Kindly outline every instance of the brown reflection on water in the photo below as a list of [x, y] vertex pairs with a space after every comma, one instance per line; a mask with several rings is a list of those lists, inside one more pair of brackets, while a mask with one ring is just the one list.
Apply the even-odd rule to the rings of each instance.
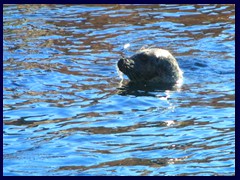
[[192, 98], [190, 102], [189, 100], [189, 103], [184, 103], [179, 106], [184, 107], [189, 107], [198, 106], [202, 106], [206, 107], [206, 106], [210, 107], [219, 108], [230, 108], [235, 107], [235, 95], [223, 94], [222, 96], [214, 98], [209, 99], [204, 101], [205, 100], [201, 97], [197, 98]]
[[[75, 134], [81, 132], [85, 132], [89, 134], [117, 134], [121, 136], [161, 136], [165, 135], [160, 132], [158, 134], [152, 135], [149, 131], [149, 133], [138, 135], [133, 133], [140, 128], [146, 128], [153, 127], [165, 129], [168, 128], [176, 128], [191, 127], [195, 125], [197, 126], [201, 126], [209, 124], [209, 122], [195, 121], [198, 119], [193, 118], [187, 119], [184, 121], [177, 121], [178, 118], [174, 119], [170, 119], [167, 121], [147, 122], [143, 123], [139, 122], [139, 123], [128, 126], [118, 127], [106, 127], [102, 126], [92, 127], [81, 127], [82, 125], [91, 124], [90, 118], [95, 118], [94, 122], [102, 121], [99, 118], [107, 116], [108, 112], [104, 113], [90, 112], [88, 113], [82, 113], [77, 115], [73, 117], [65, 118], [59, 118], [51, 120], [46, 119], [41, 121], [27, 120], [29, 118], [33, 118], [33, 116], [21, 117], [20, 119], [3, 121], [5, 125], [27, 126], [25, 128], [32, 127], [36, 127], [40, 125], [49, 124], [58, 124], [57, 126], [60, 128], [70, 125], [70, 126], [75, 124], [78, 127], [69, 128], [62, 130], [52, 131], [47, 134], [54, 134], [56, 138], [60, 136], [66, 137], [72, 134]], [[117, 116], [124, 113], [120, 111], [110, 112]], [[89, 118], [89, 121], [81, 121], [81, 118]], [[143, 150], [151, 150], [157, 148], [151, 147], [148, 149], [140, 149]], [[134, 132], [130, 135], [125, 135], [123, 134], [128, 132]], [[76, 121], [77, 118], [80, 121]], [[73, 122], [70, 120], [75, 120]]]
[[[89, 166], [61, 166], [57, 169], [54, 171], [69, 170], [77, 170], [84, 171], [90, 169], [101, 168], [106, 167], [125, 166], [148, 166], [156, 168], [159, 168], [165, 166], [169, 164], [180, 164], [187, 158], [164, 158], [152, 159], [134, 158], [126, 158], [124, 159], [119, 160], [104, 162], [106, 163], [101, 163], [97, 165]], [[142, 175], [145, 175], [149, 173], [151, 171], [147, 171], [147, 170], [142, 172]]]
[[[106, 7], [108, 11], [121, 10], [121, 9], [128, 10], [126, 14], [123, 11], [124, 16], [111, 16], [112, 14], [93, 15], [94, 12], [82, 12], [75, 15], [81, 19], [79, 23], [73, 20], [64, 21], [62, 20], [57, 21], [48, 19], [45, 22], [52, 25], [56, 28], [50, 29], [41, 29], [33, 25], [29, 25], [25, 22], [21, 19], [17, 21], [17, 24], [24, 26], [21, 29], [16, 29], [11, 32], [13, 34], [21, 34], [21, 37], [25, 44], [19, 44], [14, 47], [10, 47], [13, 49], [22, 49], [30, 46], [26, 43], [32, 38], [35, 38], [54, 35], [58, 35], [62, 37], [58, 39], [46, 39], [38, 44], [39, 47], [54, 47], [62, 52], [66, 54], [80, 54], [75, 52], [69, 52], [69, 49], [65, 46], [74, 45], [74, 41], [68, 39], [67, 37], [73, 37], [80, 40], [81, 44], [73, 47], [81, 52], [87, 48], [91, 49], [91, 53], [97, 53], [105, 51], [113, 51], [114, 45], [107, 41], [108, 38], [113, 38], [119, 35], [128, 33], [128, 31], [123, 31], [118, 33], [106, 33], [103, 35], [91, 35], [92, 32], [98, 31], [97, 28], [102, 30], [117, 26], [115, 25], [122, 26], [140, 25], [144, 29], [144, 25], [159, 22], [173, 22], [181, 24], [185, 26], [220, 23], [220, 22], [225, 23], [234, 24], [236, 20], [229, 18], [236, 13], [231, 9], [234, 9], [234, 4], [227, 5], [226, 9], [224, 11], [230, 12], [226, 14], [220, 11], [212, 12], [193, 14], [188, 15], [184, 14], [181, 18], [168, 16], [158, 18], [158, 16], [165, 12], [174, 13], [178, 13], [180, 9], [165, 9], [163, 5], [153, 5], [142, 5], [143, 8], [149, 8], [143, 12], [138, 11], [139, 5], [85, 5], [88, 6], [93, 6]], [[172, 36], [169, 38], [174, 38], [174, 36], [186, 36], [197, 40], [205, 37], [205, 34], [211, 33], [213, 37], [218, 36], [226, 29], [224, 25], [217, 27], [212, 27], [208, 29], [199, 30], [199, 33], [191, 33], [191, 31], [185, 31]], [[55, 5], [29, 5], [18, 5], [18, 9], [23, 13], [44, 7], [50, 9], [55, 7]], [[65, 30], [60, 27], [73, 27], [80, 30], [89, 30], [85, 33], [80, 32], [76, 34]], [[193, 5], [195, 9], [185, 10], [187, 12], [198, 12], [200, 8], [203, 10], [206, 5]], [[152, 26], [147, 29], [156, 29], [169, 31], [169, 29], [165, 29], [164, 27]], [[225, 5], [212, 5], [218, 8]], [[9, 34], [8, 30], [4, 30], [4, 34]], [[6, 37], [6, 40], [10, 40], [12, 37]], [[230, 38], [235, 39], [234, 33]], [[180, 8], [186, 5], [179, 5]], [[28, 25], [21, 25], [24, 23]]]
[[[235, 24], [234, 19], [228, 18], [236, 14], [232, 10], [234, 7], [234, 4], [226, 5], [227, 7], [224, 11], [229, 10], [227, 14], [224, 14], [220, 11], [216, 11], [214, 15], [214, 8], [212, 12], [193, 14], [187, 15], [183, 15], [184, 18], [175, 17], [167, 16], [159, 18], [153, 13], [159, 13], [159, 15], [165, 12], [174, 13], [178, 13], [180, 9], [165, 9], [160, 5], [145, 5], [141, 7], [146, 8], [150, 10], [142, 12], [138, 11], [139, 5], [91, 5], [94, 6], [107, 7], [108, 9], [113, 11], [122, 9], [126, 10], [130, 10], [122, 16], [112, 16], [107, 14], [97, 15], [92, 15], [93, 12], [81, 12], [78, 16], [82, 19], [80, 22], [70, 21], [72, 20], [65, 21], [61, 21], [47, 20], [46, 23], [53, 24], [57, 27], [74, 27], [77, 29], [106, 29], [110, 27], [114, 27], [116, 24], [124, 26], [135, 25], [142, 25], [149, 24], [163, 21], [166, 22], [173, 22], [183, 24], [186, 26], [199, 25], [206, 23], [212, 24], [222, 22], [227, 22], [231, 24]], [[15, 29], [16, 33], [21, 33], [25, 32], [26, 34], [25, 38], [27, 39], [30, 37], [36, 37], [50, 35], [60, 35], [64, 37], [70, 35], [74, 37], [86, 37], [85, 39], [81, 38], [83, 45], [90, 45], [93, 43], [94, 50], [101, 50], [104, 48], [104, 44], [98, 45], [99, 44], [94, 44], [94, 40], [100, 42], [110, 37], [114, 37], [119, 34], [105, 34], [104, 37], [99, 38], [98, 36], [88, 36], [92, 32], [86, 33], [73, 34], [69, 31], [65, 31], [60, 29], [56, 30], [47, 29], [49, 30], [40, 29], [39, 30], [37, 26], [32, 29], [28, 29], [24, 28], [16, 30]], [[225, 29], [222, 27], [218, 27], [214, 28], [210, 28], [202, 31], [202, 33], [194, 34], [189, 33], [186, 35], [194, 37], [194, 39], [199, 39], [204, 37], [206, 33], [210, 33], [214, 36], [218, 36]], [[31, 5], [31, 8], [28, 8], [28, 5], [20, 5], [17, 7], [23, 11], [38, 9], [42, 7], [53, 9], [55, 5]], [[193, 5], [196, 9], [186, 10], [184, 11], [189, 12], [198, 12], [198, 9], [204, 9], [204, 5]], [[64, 45], [61, 40], [55, 40], [54, 44], [60, 47]], [[63, 41], [67, 44], [75, 44], [70, 40]], [[105, 42], [105, 44], [108, 48], [106, 49], [110, 50], [111, 44]], [[217, 8], [225, 5], [213, 5]], [[84, 46], [78, 46], [79, 50]], [[165, 29], [160, 27], [156, 27], [160, 29]], [[23, 23], [20, 20], [19, 24]], [[150, 28], [156, 28], [155, 26]], [[178, 6], [181, 8], [181, 5]]]
[[[194, 91], [195, 94], [199, 96], [198, 97], [194, 97], [194, 96], [188, 99], [183, 99], [179, 98], [179, 101], [183, 102], [185, 102], [178, 105], [181, 107], [185, 107], [183, 108], [190, 107], [194, 107], [199, 106], [217, 108], [215, 109], [224, 108], [230, 108], [235, 107], [235, 93], [231, 94], [230, 94], [227, 92], [221, 91], [217, 89], [215, 89], [205, 90], [204, 86], [207, 84], [192, 84], [192, 86], [183, 86], [182, 91], [187, 91], [191, 92], [193, 88], [193, 87], [198, 89], [202, 91]], [[219, 97], [211, 97], [217, 95]]]

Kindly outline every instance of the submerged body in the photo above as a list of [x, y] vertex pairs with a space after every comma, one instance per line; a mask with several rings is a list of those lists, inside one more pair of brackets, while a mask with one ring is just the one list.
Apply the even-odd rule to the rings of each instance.
[[147, 84], [148, 83], [152, 83], [157, 84], [155, 83], [173, 84], [177, 83], [181, 81], [183, 77], [182, 74], [183, 74], [176, 60], [171, 54], [169, 51], [158, 48], [151, 48], [147, 49], [144, 49], [139, 51], [134, 55], [129, 58], [123, 58], [118, 61], [118, 66], [119, 70], [128, 76], [128, 77], [132, 82], [143, 83]]

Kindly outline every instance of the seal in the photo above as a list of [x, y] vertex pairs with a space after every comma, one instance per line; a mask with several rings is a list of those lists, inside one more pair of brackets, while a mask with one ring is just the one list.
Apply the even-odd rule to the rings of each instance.
[[126, 75], [127, 75], [130, 80], [130, 81], [138, 83], [151, 84], [161, 83], [166, 84], [175, 84], [181, 81], [183, 77], [183, 73], [180, 68], [177, 61], [169, 51], [163, 49], [157, 48], [149, 48], [145, 49], [141, 49], [134, 55], [129, 58], [122, 58], [118, 61], [117, 65], [120, 71]]

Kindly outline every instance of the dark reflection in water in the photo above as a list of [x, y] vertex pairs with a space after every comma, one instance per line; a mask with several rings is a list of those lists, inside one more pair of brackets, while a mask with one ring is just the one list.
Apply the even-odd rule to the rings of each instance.
[[151, 93], [155, 92], [164, 92], [162, 93], [169, 91], [180, 91], [181, 88], [181, 84], [158, 84], [152, 85], [154, 84], [149, 85], [138, 83], [129, 82], [124, 85], [122, 85], [119, 89], [118, 93], [121, 95], [127, 95], [144, 96], [154, 96], [156, 95]]
[[[235, 175], [235, 6], [230, 4], [178, 5], [173, 4], [135, 5], [116, 5], [4, 5], [3, 12], [3, 156], [3, 172], [4, 176], [17, 175], [163, 175], [228, 175]], [[160, 85], [152, 86], [136, 85], [128, 81], [127, 77], [119, 77], [116, 65], [121, 56], [130, 56], [139, 49], [153, 46], [169, 50], [176, 58], [184, 74], [183, 85], [167, 86]], [[127, 50], [122, 47], [127, 44], [131, 44]]]

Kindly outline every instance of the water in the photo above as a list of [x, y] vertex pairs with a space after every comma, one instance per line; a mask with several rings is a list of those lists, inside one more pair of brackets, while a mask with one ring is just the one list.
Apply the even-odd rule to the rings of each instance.
[[[103, 175], [203, 175], [235, 175], [235, 5], [173, 5], [156, 5], [4, 5], [3, 12], [3, 47], [3, 167], [4, 176], [39, 175], [70, 175], [74, 176]], [[165, 88], [133, 87], [129, 85], [127, 77], [122, 81], [117, 72], [116, 64], [121, 55], [129, 56], [144, 46], [154, 46], [169, 50], [175, 56], [184, 72], [184, 81], [182, 86], [175, 88]]]

